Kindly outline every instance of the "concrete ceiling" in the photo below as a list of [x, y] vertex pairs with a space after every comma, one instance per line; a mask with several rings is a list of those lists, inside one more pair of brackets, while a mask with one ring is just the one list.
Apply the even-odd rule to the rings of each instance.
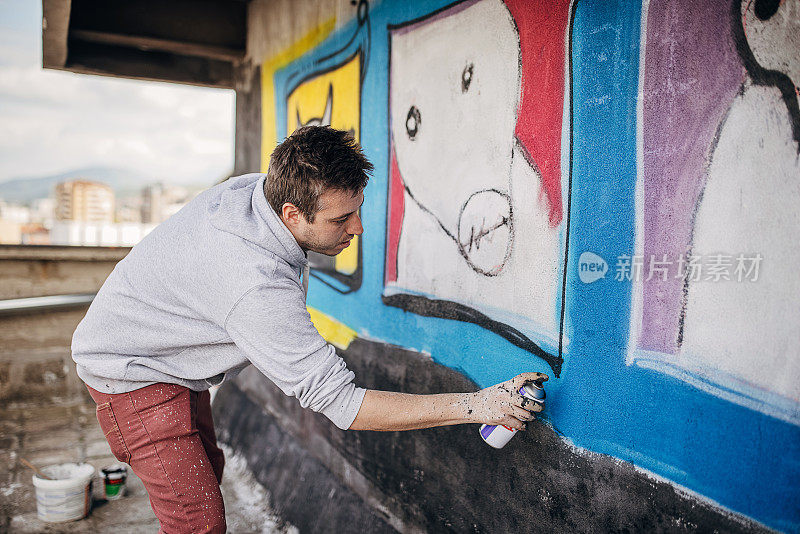
[[82, 73], [139, 79], [164, 81], [214, 87], [233, 88], [233, 67], [245, 57], [247, 30], [247, 0], [43, 0], [43, 67]]

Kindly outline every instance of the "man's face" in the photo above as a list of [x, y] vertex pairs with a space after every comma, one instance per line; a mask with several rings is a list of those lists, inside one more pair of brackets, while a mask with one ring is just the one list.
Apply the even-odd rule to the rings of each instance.
[[319, 208], [315, 215], [314, 222], [310, 224], [301, 214], [294, 224], [294, 228], [290, 228], [301, 248], [331, 256], [335, 256], [348, 247], [354, 235], [361, 235], [363, 229], [358, 211], [364, 200], [363, 190], [354, 194], [350, 191], [329, 189], [323, 192], [319, 200]]

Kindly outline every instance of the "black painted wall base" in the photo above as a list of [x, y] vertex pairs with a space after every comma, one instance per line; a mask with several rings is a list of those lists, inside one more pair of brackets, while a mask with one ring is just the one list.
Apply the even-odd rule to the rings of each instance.
[[220, 441], [229, 445], [245, 458], [254, 475], [268, 490], [277, 516], [304, 532], [395, 532], [392, 528], [313, 456], [290, 434], [283, 431], [274, 418], [265, 412], [235, 385], [229, 384], [218, 392], [214, 404], [214, 417]]
[[[525, 532], [749, 532], [766, 530], [761, 526], [718, 509], [639, 472], [631, 465], [600, 454], [578, 453], [542, 423], [532, 423], [502, 450], [492, 449], [481, 440], [475, 424], [405, 432], [341, 431], [321, 415], [301, 409], [295, 398], [288, 398], [252, 367], [219, 390], [213, 407], [219, 439], [244, 456], [257, 479], [270, 491], [276, 513], [305, 532], [383, 532], [387, 531], [520, 533]], [[358, 386], [419, 394], [477, 390], [476, 386], [460, 374], [418, 353], [358, 338], [342, 355], [356, 375]]]

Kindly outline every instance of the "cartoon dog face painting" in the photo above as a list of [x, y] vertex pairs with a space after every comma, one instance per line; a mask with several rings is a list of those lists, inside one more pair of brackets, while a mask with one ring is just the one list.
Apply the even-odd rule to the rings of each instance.
[[[396, 246], [387, 245], [387, 294], [408, 293], [429, 298], [434, 307], [443, 301], [461, 304], [530, 334], [537, 342], [552, 345], [558, 334], [556, 315], [559, 265], [563, 256], [558, 222], [551, 225], [551, 206], [535, 163], [517, 136], [522, 85], [536, 82], [523, 76], [519, 28], [507, 5], [499, 0], [466, 1], [423, 20], [390, 31], [391, 47], [389, 101], [393, 180], [402, 184], [402, 198], [391, 199], [389, 233], [398, 233]], [[558, 93], [558, 120], [549, 125], [560, 139], [562, 93]], [[563, 48], [555, 59], [555, 72], [563, 73]]]
[[[404, 183], [414, 202], [431, 215], [470, 265], [483, 275], [497, 275], [504, 265], [511, 248], [512, 214], [508, 194], [519, 88], [519, 43], [510, 14], [501, 2], [495, 0], [482, 2], [444, 19], [393, 35], [392, 82], [390, 99], [394, 148]], [[442, 33], [446, 33], [447, 46], [443, 46]], [[484, 20], [486, 24], [474, 25], [476, 20]]]

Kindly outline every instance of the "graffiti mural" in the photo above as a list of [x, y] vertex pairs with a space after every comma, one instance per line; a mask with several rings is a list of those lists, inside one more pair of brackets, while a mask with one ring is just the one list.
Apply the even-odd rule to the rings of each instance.
[[635, 344], [628, 359], [642, 366], [656, 368], [738, 402], [799, 423], [800, 383], [800, 351], [798, 347], [800, 283], [795, 266], [800, 263], [800, 252], [788, 228], [800, 227], [800, 118], [797, 89], [800, 78], [800, 55], [781, 44], [800, 31], [800, 1], [764, 2], [757, 1], [701, 3], [675, 0], [649, 3], [642, 74], [641, 150], [638, 246], [645, 263], [651, 258], [663, 259], [672, 266], [660, 275], [640, 282], [632, 325]]
[[391, 162], [384, 302], [420, 314], [473, 322], [490, 329], [545, 360], [558, 376], [561, 365], [559, 314], [560, 275], [565, 255], [561, 172], [560, 168], [566, 39], [569, 2], [532, 3], [494, 0], [465, 1], [417, 21], [390, 27], [389, 105]]
[[[778, 530], [795, 532], [800, 524], [797, 483], [800, 472], [800, 356], [795, 346], [800, 324], [800, 278], [791, 274], [800, 259], [791, 237], [798, 222], [798, 28], [800, 2], [759, 0], [607, 2], [603, 0], [416, 0], [406, 2], [344, 3], [334, 20], [324, 20], [262, 64], [263, 157], [299, 124], [327, 124], [353, 131], [375, 168], [361, 213], [365, 229], [354, 259], [316, 258], [307, 304], [315, 324], [327, 341], [345, 350], [353, 340], [418, 352], [486, 387], [525, 371], [549, 372], [547, 411], [540, 417], [574, 447], [611, 456]], [[629, 259], [630, 276], [618, 276], [623, 258]]]

